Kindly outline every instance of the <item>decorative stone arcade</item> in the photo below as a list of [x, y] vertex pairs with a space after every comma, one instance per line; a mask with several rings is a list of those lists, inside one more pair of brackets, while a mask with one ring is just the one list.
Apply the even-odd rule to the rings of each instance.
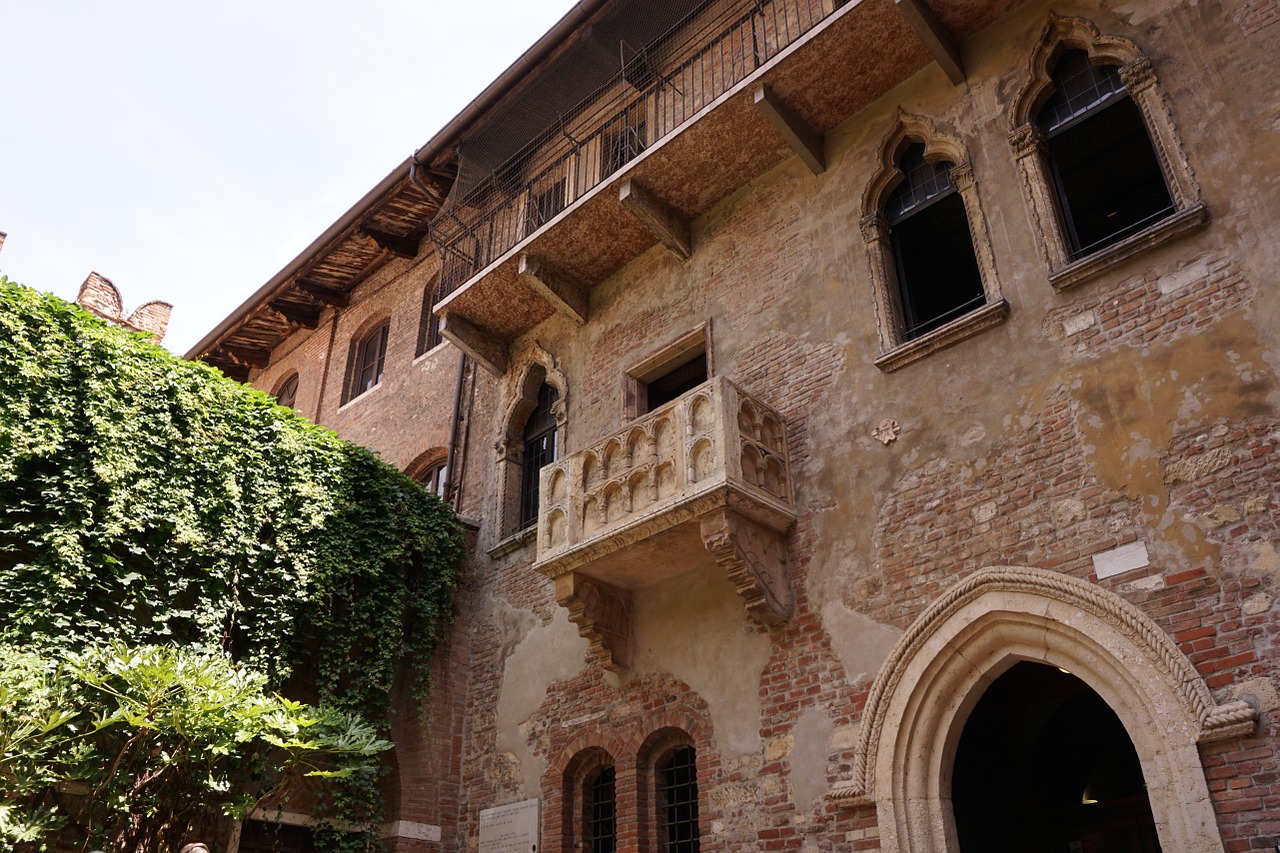
[[769, 627], [789, 618], [793, 603], [787, 568], [787, 532], [795, 521], [785, 425], [779, 414], [719, 376], [591, 446], [542, 469], [536, 569], [556, 581], [557, 599], [609, 669], [628, 669], [632, 654], [631, 609], [632, 593], [714, 561], [722, 567], [745, 601], [749, 617]]

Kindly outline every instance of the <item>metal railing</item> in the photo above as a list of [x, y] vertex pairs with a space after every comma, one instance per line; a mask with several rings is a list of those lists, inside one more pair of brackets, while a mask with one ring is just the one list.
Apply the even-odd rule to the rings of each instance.
[[445, 297], [553, 218], [574, 201], [610, 177], [797, 40], [843, 5], [846, 0], [738, 0], [706, 6], [644, 48], [634, 51], [623, 45], [619, 71], [592, 95], [530, 141], [461, 199], [452, 199], [431, 227], [431, 237], [443, 259], [438, 299]]

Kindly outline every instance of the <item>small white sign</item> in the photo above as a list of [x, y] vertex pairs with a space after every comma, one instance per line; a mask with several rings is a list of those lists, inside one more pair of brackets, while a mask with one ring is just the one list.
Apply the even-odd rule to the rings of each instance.
[[540, 800], [534, 799], [480, 811], [479, 834], [479, 853], [537, 853], [539, 846]]
[[1095, 575], [1100, 580], [1149, 565], [1149, 558], [1145, 542], [1137, 541], [1092, 556]]

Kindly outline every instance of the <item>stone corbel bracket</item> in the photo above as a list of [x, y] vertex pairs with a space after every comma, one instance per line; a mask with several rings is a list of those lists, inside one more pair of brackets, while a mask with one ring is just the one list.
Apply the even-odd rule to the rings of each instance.
[[631, 668], [633, 662], [632, 599], [631, 592], [573, 571], [556, 577], [556, 595], [558, 603], [567, 609], [569, 620], [578, 627], [580, 636], [588, 640], [592, 652], [596, 654], [605, 668], [615, 672]]
[[703, 544], [726, 574], [745, 603], [749, 617], [767, 629], [784, 624], [794, 611], [794, 599], [787, 571], [787, 533], [757, 522], [729, 507], [702, 516], [700, 523]]

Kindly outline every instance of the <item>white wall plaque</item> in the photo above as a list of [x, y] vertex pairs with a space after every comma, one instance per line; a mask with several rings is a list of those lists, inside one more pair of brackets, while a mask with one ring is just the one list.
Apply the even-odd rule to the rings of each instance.
[[480, 814], [479, 831], [479, 853], [537, 853], [539, 846], [540, 799], [533, 799], [517, 803], [482, 810]]

